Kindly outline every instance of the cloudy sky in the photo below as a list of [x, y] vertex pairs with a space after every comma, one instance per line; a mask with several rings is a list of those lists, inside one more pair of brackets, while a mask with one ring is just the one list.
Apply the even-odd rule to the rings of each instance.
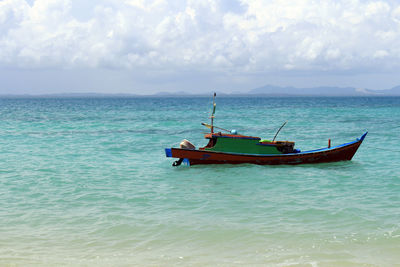
[[245, 91], [268, 84], [285, 86], [308, 87], [325, 85], [334, 86], [350, 86], [377, 89], [386, 89], [400, 84], [400, 1], [394, 0], [167, 0], [0, 0], [0, 94], [31, 94], [81, 92], [122, 93], [152, 93], [162, 91], [209, 92], [215, 90], [224, 92]]

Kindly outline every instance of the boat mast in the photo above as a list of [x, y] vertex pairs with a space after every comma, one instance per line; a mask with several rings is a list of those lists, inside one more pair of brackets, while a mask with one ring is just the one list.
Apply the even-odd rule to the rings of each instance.
[[216, 108], [216, 105], [215, 100], [216, 94], [214, 91], [213, 100], [213, 107], [212, 114], [210, 118], [211, 118], [211, 133], [215, 132], [214, 131], [214, 127], [213, 123], [215, 116], [214, 116]]

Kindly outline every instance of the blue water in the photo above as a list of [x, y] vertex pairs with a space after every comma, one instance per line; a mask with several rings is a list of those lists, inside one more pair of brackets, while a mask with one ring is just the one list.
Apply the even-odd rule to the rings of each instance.
[[352, 141], [366, 131], [370, 131], [352, 161], [325, 164], [290, 166], [227, 165], [171, 167], [173, 159], [165, 158], [164, 147], [178, 146], [185, 137], [198, 147], [206, 144], [202, 134], [208, 130], [199, 123], [209, 121], [211, 98], [0, 98], [0, 266], [266, 266], [400, 266], [400, 141], [400, 98], [289, 98], [218, 98], [215, 124], [223, 128], [236, 129], [239, 133], [271, 139], [284, 120], [288, 122], [277, 139], [296, 141], [296, 148], [303, 150], [327, 147], [329, 137], [334, 145]]

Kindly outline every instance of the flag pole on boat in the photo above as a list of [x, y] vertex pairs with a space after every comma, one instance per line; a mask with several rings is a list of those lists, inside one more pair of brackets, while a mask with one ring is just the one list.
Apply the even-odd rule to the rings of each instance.
[[215, 114], [216, 106], [215, 100], [216, 94], [214, 91], [213, 100], [213, 107], [212, 114], [210, 118], [211, 118], [211, 132], [212, 134], [214, 132], [214, 128], [213, 121], [215, 117], [214, 114]]

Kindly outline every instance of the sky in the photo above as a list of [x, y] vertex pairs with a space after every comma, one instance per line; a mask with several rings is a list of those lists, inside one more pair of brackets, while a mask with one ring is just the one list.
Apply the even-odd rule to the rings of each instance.
[[181, 91], [191, 93], [248, 91], [265, 85], [304, 87], [329, 86], [386, 89], [400, 85], [400, 1], [394, 0], [182, 0], [0, 0], [0, 94], [84, 93], [89, 92], [146, 94]]

